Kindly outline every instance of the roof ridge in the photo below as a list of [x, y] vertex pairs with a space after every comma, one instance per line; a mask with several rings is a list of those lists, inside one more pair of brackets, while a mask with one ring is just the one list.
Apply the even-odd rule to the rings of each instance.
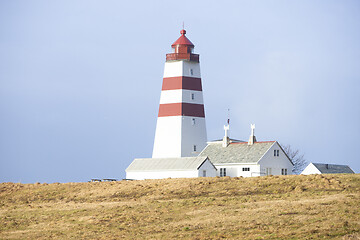
[[309, 163], [316, 164], [320, 164], [327, 165], [325, 164], [330, 165], [335, 165], [344, 166], [348, 166], [350, 165], [341, 164], [327, 163], [319, 163], [311, 162]]
[[[258, 142], [254, 142], [254, 144], [261, 143], [273, 143], [277, 141], [256, 141]], [[248, 144], [248, 142], [232, 142], [229, 144]]]

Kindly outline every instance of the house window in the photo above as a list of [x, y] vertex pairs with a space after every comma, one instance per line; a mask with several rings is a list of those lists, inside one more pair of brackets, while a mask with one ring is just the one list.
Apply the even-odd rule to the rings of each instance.
[[281, 174], [283, 175], [287, 175], [287, 169], [281, 169]]
[[271, 168], [266, 168], [266, 175], [271, 175], [272, 173]]
[[193, 148], [194, 152], [196, 152], [196, 148], [197, 149], [195, 144], [194, 146], [193, 144]]
[[249, 167], [246, 167], [242, 168], [242, 171], [250, 171], [250, 168]]
[[206, 170], [203, 170], [203, 177], [206, 177]]
[[193, 75], [193, 69], [190, 69], [190, 75]]
[[274, 150], [274, 156], [279, 156], [279, 150]]
[[195, 125], [195, 121], [196, 122], [195, 118], [192, 118], [192, 125]]
[[222, 177], [226, 176], [226, 168], [220, 168], [220, 177]]
[[191, 93], [191, 100], [194, 100], [195, 98], [195, 94], [193, 93]]

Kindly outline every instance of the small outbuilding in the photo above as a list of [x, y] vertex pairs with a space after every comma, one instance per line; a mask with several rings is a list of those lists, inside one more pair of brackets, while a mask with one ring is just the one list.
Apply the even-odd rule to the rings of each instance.
[[354, 172], [349, 166], [345, 165], [330, 164], [318, 163], [309, 163], [309, 165], [300, 173], [304, 175], [315, 174], [329, 174], [344, 173], [348, 173], [353, 174]]
[[202, 156], [200, 157], [193, 157], [171, 158], [150, 158], [134, 159], [133, 161], [126, 170], [126, 179], [136, 180], [151, 179], [174, 178], [183, 178], [206, 177], [215, 177], [217, 169], [209, 160], [208, 156]]

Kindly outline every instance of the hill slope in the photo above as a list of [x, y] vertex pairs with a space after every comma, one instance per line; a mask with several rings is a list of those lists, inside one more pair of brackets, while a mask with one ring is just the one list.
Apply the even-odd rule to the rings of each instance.
[[121, 238], [134, 239], [173, 239], [177, 238], [200, 239], [293, 239], [316, 238], [359, 239], [360, 223], [360, 174], [345, 175], [276, 176], [250, 178], [208, 178], [105, 182], [98, 183], [28, 184], [4, 183], [0, 184], [0, 239], [117, 239]]

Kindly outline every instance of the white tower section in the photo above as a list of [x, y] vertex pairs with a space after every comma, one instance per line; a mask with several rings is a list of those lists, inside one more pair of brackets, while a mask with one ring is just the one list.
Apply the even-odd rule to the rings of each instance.
[[181, 30], [182, 36], [171, 46], [175, 49], [175, 53], [167, 54], [167, 60], [165, 64], [159, 111], [156, 129], [153, 152], [152, 158], [167, 158], [196, 156], [201, 152], [206, 145], [207, 139], [203, 98], [201, 80], [199, 61], [199, 55], [191, 53], [194, 46], [185, 36], [186, 30]]

